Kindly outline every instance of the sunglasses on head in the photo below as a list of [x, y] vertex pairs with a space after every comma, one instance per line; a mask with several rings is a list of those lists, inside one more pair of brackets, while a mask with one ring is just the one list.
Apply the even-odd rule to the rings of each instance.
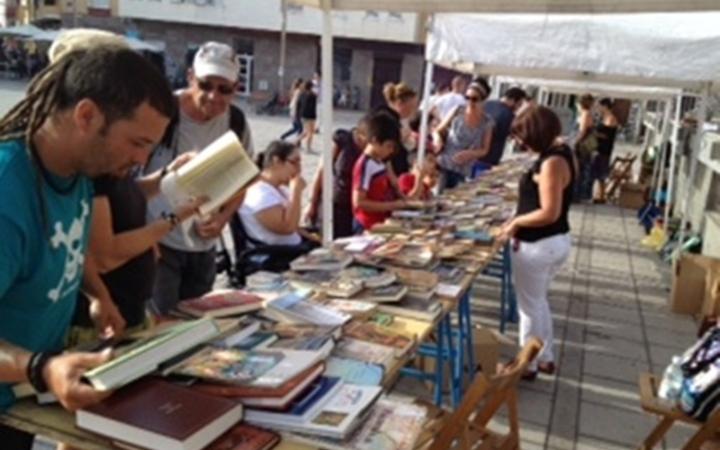
[[216, 91], [220, 94], [225, 96], [230, 95], [234, 93], [234, 86], [221, 84], [215, 84], [209, 81], [203, 80], [198, 80], [198, 87], [203, 91], [208, 93]]
[[519, 150], [523, 152], [528, 152], [532, 149], [519, 138], [516, 136], [512, 136], [512, 138], [515, 142]]

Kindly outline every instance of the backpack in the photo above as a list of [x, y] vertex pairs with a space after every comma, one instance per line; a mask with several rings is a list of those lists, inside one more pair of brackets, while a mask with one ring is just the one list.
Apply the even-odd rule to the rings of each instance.
[[704, 421], [714, 411], [720, 407], [720, 326], [716, 326], [708, 331], [699, 341], [684, 354], [680, 366], [682, 373], [682, 382], [679, 394], [678, 407], [686, 414], [699, 421]]

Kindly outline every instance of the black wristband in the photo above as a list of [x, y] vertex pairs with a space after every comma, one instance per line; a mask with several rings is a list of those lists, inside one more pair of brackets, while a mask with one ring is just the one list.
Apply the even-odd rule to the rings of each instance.
[[180, 223], [180, 219], [179, 218], [175, 213], [171, 212], [170, 213], [166, 212], [162, 212], [161, 215], [162, 218], [170, 223], [172, 229], [173, 229]]
[[161, 168], [160, 176], [161, 180], [167, 174], [169, 169], [168, 170], [168, 165], [164, 165], [162, 169]]
[[53, 357], [57, 356], [60, 352], [37, 352], [32, 354], [27, 367], [27, 377], [29, 382], [37, 393], [43, 393], [48, 391], [48, 387], [43, 375], [43, 371], [49, 360]]

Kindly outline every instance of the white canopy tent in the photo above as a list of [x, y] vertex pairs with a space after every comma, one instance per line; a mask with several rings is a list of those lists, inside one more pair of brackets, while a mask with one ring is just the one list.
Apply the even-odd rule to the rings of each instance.
[[[688, 15], [687, 11], [719, 11], [720, 3], [710, 0], [691, 0], [680, 2], [673, 0], [430, 0], [396, 0], [383, 2], [375, 0], [290, 0], [295, 4], [320, 8], [324, 15], [321, 52], [322, 58], [322, 91], [330, 92], [332, 87], [332, 39], [331, 10], [377, 10], [434, 14], [428, 34], [426, 50], [425, 99], [429, 98], [432, 63], [439, 62], [452, 65], [464, 64], [474, 72], [487, 74], [532, 76], [540, 78], [590, 80], [599, 82], [696, 89], [708, 87], [720, 65], [720, 54], [715, 52], [720, 34], [709, 27], [713, 19], [717, 24], [717, 13]], [[329, 195], [323, 195], [323, 234], [325, 244], [332, 240], [332, 203]], [[331, 167], [331, 133], [323, 133], [323, 167]], [[323, 96], [321, 108], [322, 120], [332, 124], [332, 104], [329, 96]], [[330, 170], [323, 170], [323, 192], [332, 192], [332, 174]], [[652, 14], [617, 14], [645, 12], [676, 12], [685, 11], [680, 17]], [[427, 116], [423, 115], [421, 134], [427, 130]], [[441, 12], [488, 13], [494, 14], [436, 14]], [[424, 152], [425, 141], [420, 140], [420, 153]], [[632, 42], [642, 42], [642, 47], [633, 46]], [[532, 14], [500, 14], [496, 13], [536, 13]], [[607, 58], [613, 50], [617, 55]], [[618, 33], [622, 33], [623, 39], [617, 39]]]
[[[675, 124], [670, 117], [673, 103], [678, 105], [683, 96], [683, 90], [679, 88], [670, 88], [613, 84], [598, 82], [574, 80], [561, 80], [529, 78], [500, 76], [495, 78], [498, 83], [506, 83], [514, 85], [534, 85], [553, 92], [580, 95], [590, 92], [594, 95], [647, 101], [654, 100], [663, 102], [663, 112], [662, 116], [658, 113], [654, 119], [649, 121], [641, 114], [640, 122], [656, 134], [652, 145], [661, 150], [656, 156], [651, 181], [651, 187], [653, 191], [660, 186], [666, 175], [664, 162], [666, 158], [665, 149], [665, 142], [673, 140], [677, 133], [677, 128], [673, 128], [671, 137], [671, 125]], [[650, 133], [646, 133], [643, 149], [650, 145]], [[540, 104], [543, 101], [541, 94]], [[666, 214], [670, 210], [666, 208]]]
[[[720, 77], [720, 53], [714, 51], [720, 44], [720, 31], [716, 26], [720, 13], [685, 13], [668, 14], [576, 15], [543, 15], [439, 14], [435, 16], [429, 33], [426, 54], [428, 60], [451, 64], [471, 62], [475, 72], [489, 74], [522, 74], [551, 80], [564, 77], [590, 84], [595, 82], [595, 87], [609, 91], [610, 85], [627, 84], [625, 91], [631, 92], [633, 85], [657, 86], [649, 89], [660, 93], [657, 87], [673, 87], [701, 93], [699, 116], [704, 120], [707, 95], [713, 82]], [[682, 93], [676, 93], [672, 136], [673, 144], [668, 177], [665, 227], [669, 222], [670, 205], [674, 203], [675, 169], [679, 140]], [[701, 137], [697, 135], [690, 164], [690, 180], [695, 177]], [[688, 207], [689, 183], [684, 197], [680, 239], [683, 243]], [[667, 103], [664, 124], [669, 122]], [[504, 45], [496, 45], [501, 38]]]
[[720, 10], [720, 5], [714, 0], [661, 0], [390, 0], [293, 0], [294, 4], [309, 6], [327, 10], [373, 10], [397, 12], [439, 13], [459, 12], [518, 13], [617, 13], [703, 11]]

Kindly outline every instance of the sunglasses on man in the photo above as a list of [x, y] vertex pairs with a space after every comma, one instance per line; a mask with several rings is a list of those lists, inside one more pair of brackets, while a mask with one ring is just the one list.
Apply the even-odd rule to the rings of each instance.
[[235, 90], [234, 86], [230, 85], [222, 84], [215, 84], [209, 81], [203, 80], [198, 80], [198, 86], [203, 92], [210, 93], [214, 91], [218, 92], [221, 95], [227, 96], [233, 94]]
[[481, 101], [481, 99], [479, 96], [465, 95], [465, 99], [470, 102], [476, 103]]

